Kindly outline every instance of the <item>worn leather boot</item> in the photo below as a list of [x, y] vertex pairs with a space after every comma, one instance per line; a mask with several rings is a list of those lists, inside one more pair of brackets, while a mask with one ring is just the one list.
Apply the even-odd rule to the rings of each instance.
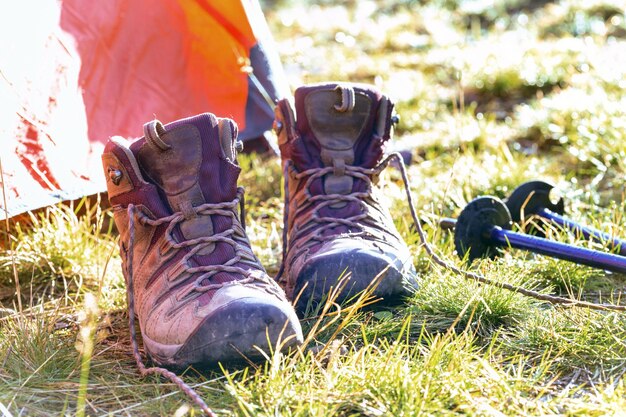
[[220, 362], [258, 356], [273, 349], [300, 343], [302, 339], [301, 328], [292, 306], [277, 283], [269, 277], [253, 253], [244, 229], [243, 189], [236, 187], [240, 169], [236, 162], [237, 128], [233, 121], [206, 113], [164, 125], [155, 120], [144, 126], [145, 136], [131, 143], [119, 137], [110, 140], [102, 157], [110, 202], [113, 207], [115, 222], [120, 233], [120, 245], [125, 277], [132, 290], [129, 295], [131, 314], [137, 313], [146, 351], [156, 364], [177, 369], [190, 365], [209, 366]]
[[297, 309], [301, 312], [324, 299], [342, 276], [348, 277], [337, 301], [341, 302], [367, 288], [376, 279], [373, 296], [387, 298], [410, 293], [416, 286], [416, 275], [411, 255], [405, 243], [399, 235], [386, 207], [382, 203], [377, 185], [379, 173], [385, 168], [380, 163], [383, 157], [385, 143], [391, 138], [393, 102], [380, 93], [367, 85], [321, 84], [302, 87], [295, 91], [295, 113], [287, 99], [280, 101], [276, 109], [275, 129], [278, 135], [285, 177], [285, 213], [283, 262], [279, 278], [289, 298], [298, 298]]

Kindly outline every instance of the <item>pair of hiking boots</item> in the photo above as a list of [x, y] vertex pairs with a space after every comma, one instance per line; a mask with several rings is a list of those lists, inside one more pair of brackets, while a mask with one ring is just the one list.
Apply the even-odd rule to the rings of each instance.
[[128, 291], [130, 314], [138, 316], [144, 345], [152, 360], [162, 366], [179, 369], [191, 365], [206, 365], [252, 356], [302, 342], [302, 329], [291, 301], [297, 300], [296, 309], [302, 313], [308, 306], [320, 303], [343, 275], [347, 279], [336, 301], [341, 302], [368, 287], [376, 279], [373, 295], [385, 298], [406, 294], [417, 284], [411, 256], [375, 188], [386, 143], [392, 135], [392, 101], [368, 85], [321, 84], [299, 88], [295, 93], [295, 112], [288, 100], [278, 101], [274, 128], [277, 133], [284, 172], [285, 189], [283, 262], [277, 280], [270, 278], [254, 254], [245, 232], [243, 189], [236, 185], [240, 171], [236, 157], [241, 144], [237, 139], [237, 126], [232, 120], [207, 113], [163, 125], [155, 120], [144, 125], [144, 136], [130, 143], [116, 136], [109, 141], [102, 157], [109, 197], [120, 236], [120, 247]]

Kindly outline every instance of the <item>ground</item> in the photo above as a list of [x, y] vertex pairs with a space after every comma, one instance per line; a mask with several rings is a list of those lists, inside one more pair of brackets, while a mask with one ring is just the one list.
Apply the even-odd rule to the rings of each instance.
[[[465, 265], [455, 255], [452, 234], [437, 227], [440, 217], [456, 216], [468, 202], [478, 195], [505, 197], [523, 181], [541, 179], [557, 185], [566, 201], [567, 216], [619, 236], [626, 236], [624, 191], [626, 179], [626, 3], [615, 0], [545, 2], [534, 0], [472, 0], [267, 1], [262, 3], [292, 87], [311, 82], [336, 80], [372, 83], [396, 100], [401, 119], [392, 148], [411, 152], [410, 188], [429, 241], [447, 261], [485, 274], [488, 278], [574, 299], [619, 304], [626, 276], [510, 249], [498, 258]], [[183, 376], [219, 415], [247, 416], [580, 415], [626, 415], [626, 314], [553, 305], [491, 286], [482, 286], [432, 264], [414, 229], [398, 169], [389, 168], [381, 181], [397, 226], [411, 248], [420, 276], [421, 289], [399, 306], [346, 307], [303, 319], [306, 341], [301, 350], [290, 355], [274, 354], [265, 364], [199, 373], [190, 368]], [[25, 225], [12, 225], [0, 257], [0, 415], [200, 415], [174, 386], [157, 377], [140, 378], [132, 359], [120, 262], [109, 212], [86, 200], [80, 206], [51, 208]], [[276, 273], [281, 257], [282, 209], [279, 160], [243, 155], [241, 183], [247, 188], [247, 228], [256, 252], [270, 273]], [[548, 237], [606, 251], [602, 244], [590, 243], [552, 227]]]

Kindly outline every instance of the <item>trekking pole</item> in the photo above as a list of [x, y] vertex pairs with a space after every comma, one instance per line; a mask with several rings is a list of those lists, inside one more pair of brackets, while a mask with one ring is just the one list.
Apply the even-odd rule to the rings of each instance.
[[496, 248], [512, 247], [584, 265], [620, 273], [626, 273], [626, 257], [594, 250], [579, 247], [539, 237], [511, 231], [512, 220], [507, 206], [500, 200], [494, 197], [479, 197], [471, 202], [464, 208], [456, 222], [454, 239], [457, 252], [460, 257], [471, 261], [477, 258], [492, 257], [497, 256]]
[[620, 255], [626, 256], [626, 240], [614, 237], [606, 233], [591, 227], [580, 224], [564, 216], [563, 215], [563, 199], [559, 199], [556, 203], [552, 202], [550, 198], [550, 193], [554, 188], [551, 184], [541, 181], [531, 181], [521, 185], [515, 189], [505, 202], [511, 214], [512, 220], [516, 222], [524, 221], [531, 216], [535, 215], [563, 228], [587, 240], [595, 241], [606, 245], [612, 249], [617, 249]]

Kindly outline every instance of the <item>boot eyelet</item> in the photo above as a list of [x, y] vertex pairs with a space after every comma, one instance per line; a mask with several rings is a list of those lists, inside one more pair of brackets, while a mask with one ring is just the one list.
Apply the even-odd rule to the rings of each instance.
[[108, 176], [111, 181], [115, 186], [119, 185], [123, 177], [123, 175], [122, 171], [114, 167], [110, 166], [109, 166], [107, 170]]

